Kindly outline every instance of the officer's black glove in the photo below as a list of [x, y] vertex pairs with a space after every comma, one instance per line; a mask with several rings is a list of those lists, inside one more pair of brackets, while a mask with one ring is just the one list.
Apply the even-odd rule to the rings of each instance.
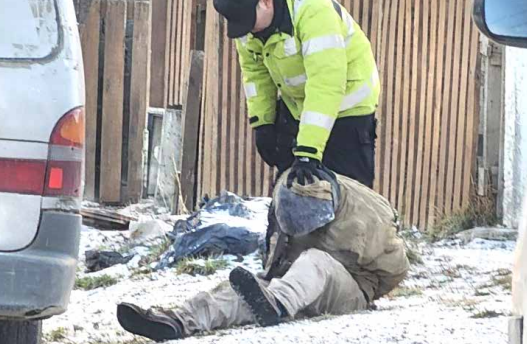
[[264, 162], [271, 167], [275, 166], [277, 162], [277, 137], [275, 127], [272, 123], [268, 125], [263, 125], [255, 128], [255, 138], [257, 149]]
[[295, 161], [293, 164], [287, 180], [287, 187], [291, 188], [295, 179], [297, 179], [297, 182], [301, 185], [309, 185], [315, 183], [314, 177], [316, 177], [320, 180], [325, 180], [331, 183], [336, 180], [336, 176], [332, 171], [327, 168], [318, 160], [306, 157], [296, 157]]

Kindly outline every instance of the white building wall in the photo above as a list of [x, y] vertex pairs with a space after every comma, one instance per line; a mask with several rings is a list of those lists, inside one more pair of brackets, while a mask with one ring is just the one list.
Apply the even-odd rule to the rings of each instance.
[[522, 208], [522, 200], [526, 194], [527, 182], [527, 49], [522, 49], [507, 47], [505, 51], [504, 104], [504, 121], [503, 174], [503, 219], [506, 226], [517, 228]]

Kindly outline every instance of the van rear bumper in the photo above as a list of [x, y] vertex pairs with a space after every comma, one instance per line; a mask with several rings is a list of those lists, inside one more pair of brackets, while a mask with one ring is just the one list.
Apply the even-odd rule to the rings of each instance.
[[514, 316], [509, 319], [509, 344], [521, 344], [525, 342], [523, 340], [524, 336], [524, 318], [521, 316]]
[[62, 212], [45, 211], [42, 215], [38, 233], [33, 243], [27, 248], [21, 251], [0, 253], [0, 319], [40, 319], [63, 313], [66, 309], [75, 279], [80, 237], [81, 221], [81, 215]]

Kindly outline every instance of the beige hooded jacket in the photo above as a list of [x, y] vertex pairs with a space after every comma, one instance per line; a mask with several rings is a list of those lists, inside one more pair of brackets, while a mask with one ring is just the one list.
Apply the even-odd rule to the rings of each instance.
[[[271, 271], [267, 277], [281, 277], [289, 266], [307, 249], [314, 248], [327, 252], [344, 266], [357, 282], [369, 301], [377, 299], [388, 293], [404, 279], [409, 268], [404, 242], [397, 234], [397, 212], [392, 208], [387, 200], [372, 190], [355, 181], [343, 176], [337, 176], [340, 187], [340, 198], [334, 220], [323, 227], [307, 235], [299, 237], [287, 236], [287, 245], [279, 253], [280, 245], [276, 243], [283, 241], [285, 234], [274, 234], [271, 240], [270, 254], [266, 267], [267, 272]], [[312, 185], [304, 186], [294, 183], [292, 191], [300, 195], [315, 197], [326, 200], [331, 199], [332, 195], [330, 182], [319, 181]], [[286, 187], [287, 172], [277, 183], [274, 194], [275, 208], [280, 207], [280, 200], [276, 196], [280, 187]], [[281, 266], [276, 271], [270, 268], [274, 265]]]

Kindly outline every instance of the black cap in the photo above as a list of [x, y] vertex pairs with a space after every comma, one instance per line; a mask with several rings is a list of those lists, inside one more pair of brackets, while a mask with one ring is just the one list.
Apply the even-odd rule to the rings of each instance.
[[256, 20], [256, 7], [259, 1], [260, 0], [214, 0], [214, 7], [219, 13], [227, 19], [228, 25], [227, 36], [230, 38], [238, 38], [244, 36], [253, 30]]

